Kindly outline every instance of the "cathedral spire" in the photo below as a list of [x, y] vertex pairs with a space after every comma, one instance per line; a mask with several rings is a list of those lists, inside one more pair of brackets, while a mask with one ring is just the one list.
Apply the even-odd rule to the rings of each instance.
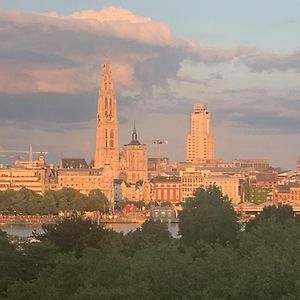
[[100, 83], [100, 88], [98, 100], [97, 116], [96, 139], [95, 164], [95, 168], [103, 168], [108, 163], [112, 167], [115, 178], [118, 174], [119, 155], [118, 146], [118, 128], [117, 107], [117, 103], [114, 91], [112, 76], [109, 60], [107, 56], [105, 56], [103, 61], [102, 68], [102, 73]]
[[132, 134], [132, 139], [130, 143], [132, 145], [140, 145], [140, 141], [139, 143], [136, 130], [136, 125], [134, 120], [134, 126]]

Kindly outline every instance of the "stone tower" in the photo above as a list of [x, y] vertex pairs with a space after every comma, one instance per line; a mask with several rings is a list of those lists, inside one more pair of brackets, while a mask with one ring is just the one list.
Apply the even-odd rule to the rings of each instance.
[[210, 127], [210, 115], [207, 109], [207, 105], [198, 103], [193, 105], [193, 111], [190, 116], [190, 131], [187, 138], [187, 161], [194, 163], [200, 163], [214, 158], [214, 139]]
[[119, 168], [118, 134], [118, 129], [117, 106], [114, 90], [111, 71], [109, 61], [105, 57], [102, 69], [102, 76], [100, 82], [100, 87], [98, 100], [97, 113], [96, 138], [95, 159], [94, 168], [104, 168], [108, 163], [112, 169], [114, 178], [118, 178]]
[[121, 159], [120, 168], [120, 177], [130, 183], [134, 183], [138, 181], [144, 181], [148, 179], [148, 164], [147, 149], [145, 144], [141, 144], [138, 140], [137, 134], [135, 126], [134, 127], [132, 134], [131, 142], [123, 146], [123, 151]]

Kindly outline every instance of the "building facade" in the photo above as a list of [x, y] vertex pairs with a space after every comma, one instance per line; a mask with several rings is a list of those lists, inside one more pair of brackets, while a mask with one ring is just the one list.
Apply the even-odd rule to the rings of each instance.
[[270, 167], [270, 164], [268, 159], [234, 159], [233, 162], [234, 167], [247, 169], [255, 171], [262, 173], [267, 171]]
[[4, 191], [9, 189], [17, 191], [22, 188], [26, 188], [31, 190], [39, 194], [43, 194], [45, 190], [45, 170], [41, 169], [13, 168], [4, 168], [0, 170], [0, 191]]
[[300, 204], [300, 186], [298, 185], [296, 186], [291, 186], [290, 189], [290, 193], [289, 200], [294, 203], [299, 204]]
[[98, 100], [97, 113], [96, 138], [96, 142], [94, 164], [94, 168], [103, 168], [106, 164], [110, 165], [113, 171], [114, 178], [118, 178], [119, 166], [118, 135], [118, 128], [117, 105], [113, 84], [110, 66], [108, 59], [106, 58], [103, 64], [101, 81], [100, 82], [100, 88]]
[[114, 196], [113, 175], [111, 167], [107, 165], [102, 169], [86, 169], [82, 168], [74, 169], [59, 169], [57, 173], [57, 184], [56, 186], [57, 190], [64, 188], [71, 188], [75, 189], [79, 191], [83, 194], [88, 195], [92, 190], [99, 189], [103, 192], [110, 202], [113, 202]]
[[228, 196], [229, 200], [234, 204], [240, 203], [241, 199], [239, 192], [239, 179], [238, 177], [222, 175], [215, 175], [199, 170], [194, 169], [196, 168], [189, 168], [181, 172], [182, 196], [183, 200], [193, 196], [194, 193], [199, 187], [206, 188], [212, 185], [218, 186], [224, 195]]
[[132, 138], [130, 143], [123, 146], [123, 150], [120, 161], [120, 178], [124, 180], [129, 183], [134, 183], [138, 181], [146, 181], [148, 178], [148, 165], [147, 148], [145, 144], [141, 144], [138, 140], [138, 138], [135, 126], [132, 134]]
[[168, 202], [177, 203], [182, 201], [182, 197], [181, 180], [179, 177], [157, 177], [153, 179], [153, 200], [159, 202]]
[[150, 182], [148, 181], [143, 181], [135, 183], [127, 183], [123, 181], [120, 186], [121, 192], [121, 199], [124, 200], [135, 201], [139, 201], [150, 202], [152, 199], [152, 186]]
[[207, 105], [203, 104], [193, 104], [193, 111], [190, 115], [190, 130], [187, 137], [187, 156], [186, 158], [187, 162], [197, 163], [206, 161], [214, 158], [214, 139], [210, 127], [210, 114], [207, 109]]

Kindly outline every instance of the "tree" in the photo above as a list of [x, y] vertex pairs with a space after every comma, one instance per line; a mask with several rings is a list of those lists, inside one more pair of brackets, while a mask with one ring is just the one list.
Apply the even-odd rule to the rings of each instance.
[[87, 203], [87, 210], [92, 211], [100, 211], [104, 213], [108, 212], [109, 206], [109, 202], [107, 198], [103, 193], [101, 190], [97, 189], [93, 190], [91, 190], [88, 196]]
[[42, 241], [49, 241], [58, 247], [58, 251], [63, 252], [67, 252], [74, 251], [76, 255], [80, 256], [85, 246], [96, 247], [98, 242], [106, 235], [109, 231], [103, 228], [103, 226], [97, 224], [89, 219], [84, 219], [80, 217], [72, 217], [63, 219], [54, 224], [43, 224], [42, 227], [44, 233], [41, 234], [37, 233], [34, 234], [34, 237]]
[[293, 209], [290, 205], [285, 205], [279, 204], [278, 206], [274, 205], [264, 207], [263, 211], [259, 214], [252, 220], [249, 221], [246, 225], [246, 231], [248, 231], [255, 227], [259, 226], [259, 224], [266, 222], [285, 223], [286, 221], [290, 221], [296, 219], [294, 216]]
[[166, 224], [159, 221], [147, 220], [142, 224], [141, 228], [136, 229], [135, 231], [131, 232], [124, 236], [124, 251], [127, 255], [132, 256], [137, 250], [144, 249], [150, 247], [157, 246], [158, 244], [169, 243], [171, 240], [171, 235], [168, 229]]
[[15, 248], [9, 241], [6, 233], [0, 230], [0, 271], [1, 269], [0, 276], [0, 298], [1, 298], [9, 285], [13, 283], [14, 281], [19, 279], [18, 263], [16, 262], [17, 253]]
[[179, 215], [179, 233], [182, 237], [183, 242], [188, 245], [195, 245], [199, 240], [208, 243], [220, 243], [224, 245], [228, 243], [236, 243], [239, 227], [236, 214], [228, 198], [228, 197], [222, 195], [221, 191], [215, 186], [211, 186], [206, 189], [200, 188], [195, 192], [194, 197], [187, 199], [183, 206], [183, 210]]
[[56, 192], [56, 195], [58, 203], [58, 207], [60, 211], [82, 211], [86, 210], [87, 202], [87, 196], [82, 194], [78, 191], [72, 188], [64, 188]]

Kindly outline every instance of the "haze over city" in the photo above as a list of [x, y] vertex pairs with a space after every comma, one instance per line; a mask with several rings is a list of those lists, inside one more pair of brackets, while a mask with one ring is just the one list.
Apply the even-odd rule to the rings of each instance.
[[[88, 161], [93, 158], [94, 150], [96, 115], [100, 74], [104, 56], [109, 55], [118, 105], [120, 146], [130, 141], [133, 124], [135, 119], [140, 140], [166, 139], [170, 142], [162, 147], [162, 154], [174, 161], [184, 161], [186, 154], [186, 140], [189, 124], [189, 114], [194, 103], [204, 103], [208, 105], [211, 116], [212, 130], [215, 137], [215, 157], [230, 160], [237, 158], [270, 158], [271, 165], [294, 169], [300, 146], [299, 132], [300, 108], [299, 104], [300, 88], [300, 56], [298, 39], [300, 30], [298, 14], [300, 7], [299, 1], [289, 1], [289, 5], [280, 1], [252, 1], [246, 4], [239, 1], [190, 1], [186, 3], [179, 1], [71, 1], [44, 1], [40, 3], [33, 1], [1, 1], [0, 6], [0, 59], [1, 63], [0, 84], [0, 149], [27, 149], [31, 143], [34, 149], [49, 152], [48, 161], [58, 162], [61, 157], [85, 157]], [[150, 155], [153, 150], [149, 144]]]

